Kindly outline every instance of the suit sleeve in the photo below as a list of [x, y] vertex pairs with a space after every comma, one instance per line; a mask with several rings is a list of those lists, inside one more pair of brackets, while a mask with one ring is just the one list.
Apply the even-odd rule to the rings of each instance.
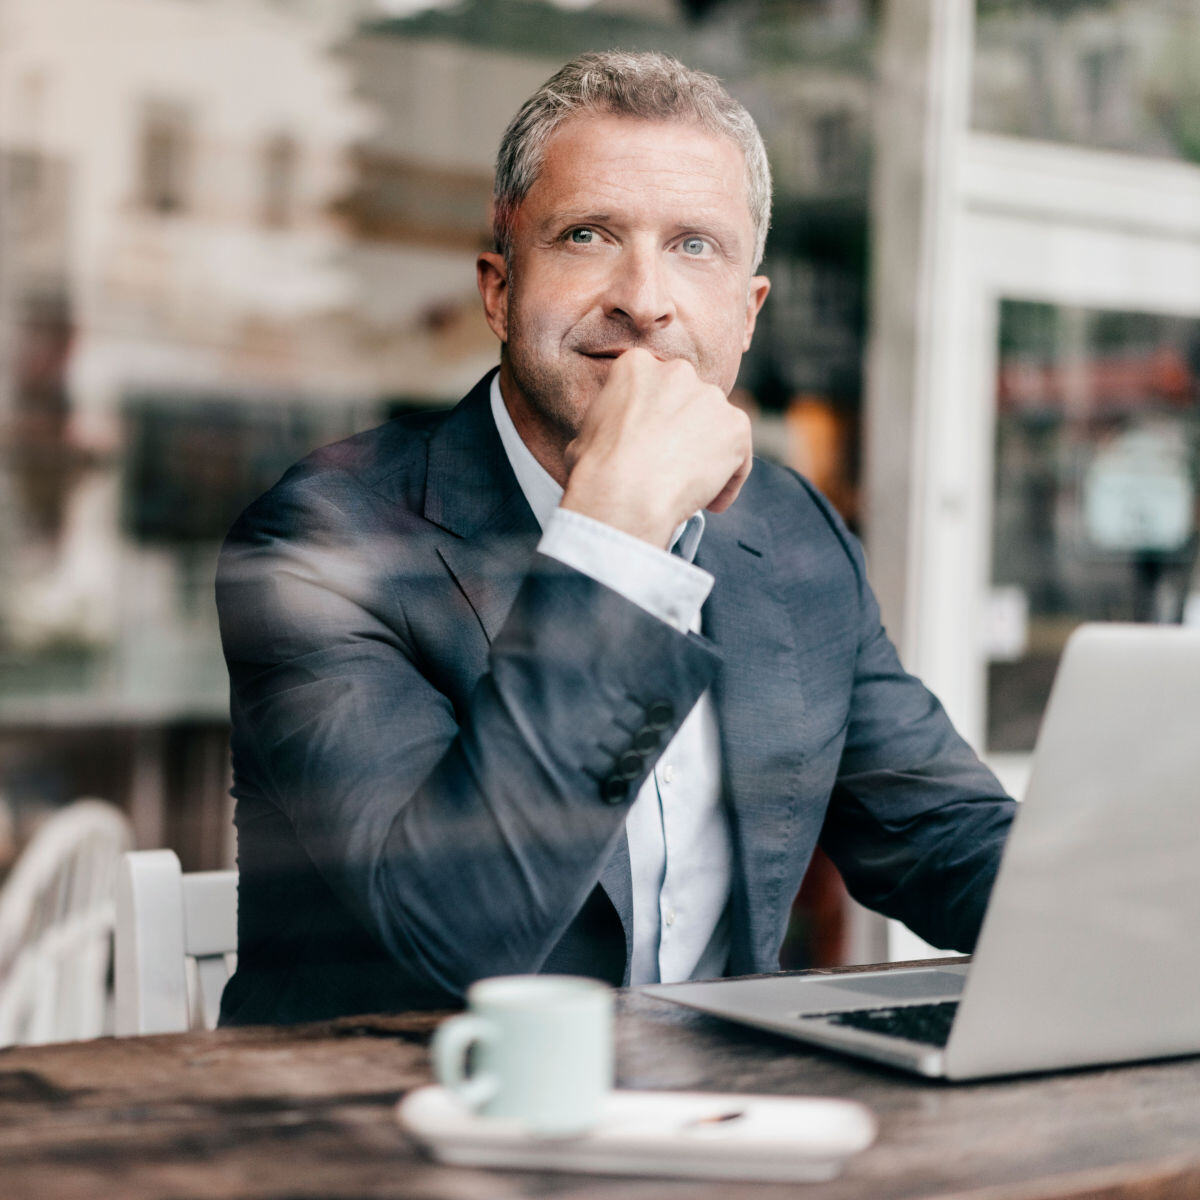
[[231, 683], [235, 754], [239, 767], [287, 818], [301, 847], [334, 893], [400, 964], [435, 992], [458, 995], [475, 977], [536, 970], [595, 885], [653, 757], [648, 741], [664, 745], [713, 677], [716, 654], [582, 573], [539, 555], [523, 581], [470, 699], [457, 710], [437, 680], [438, 666], [411, 628], [416, 606], [446, 601], [448, 583], [409, 553], [414, 541], [396, 533], [364, 534], [323, 484], [319, 491], [302, 483], [281, 488], [246, 514], [227, 541], [218, 575], [218, 604]]
[[903, 923], [933, 945], [969, 953], [974, 947], [1016, 805], [956, 731], [938, 700], [919, 680], [905, 671], [882, 625], [877, 601], [866, 579], [864, 558], [859, 544], [821, 498], [826, 515], [846, 547], [858, 579], [860, 629], [846, 738], [821, 841], [857, 901]]

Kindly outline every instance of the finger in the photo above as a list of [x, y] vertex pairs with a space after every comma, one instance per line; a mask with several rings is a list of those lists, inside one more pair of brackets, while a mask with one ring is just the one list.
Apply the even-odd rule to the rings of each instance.
[[708, 511], [718, 513], [726, 511], [735, 501], [751, 471], [753, 459], [752, 451], [748, 450], [744, 459], [737, 469], [718, 494], [706, 507]]

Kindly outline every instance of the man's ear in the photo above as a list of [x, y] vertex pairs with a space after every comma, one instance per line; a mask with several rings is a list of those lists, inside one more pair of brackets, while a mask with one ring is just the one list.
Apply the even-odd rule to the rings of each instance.
[[482, 252], [477, 259], [477, 282], [488, 324], [502, 343], [508, 343], [508, 270], [504, 255], [496, 252]]
[[770, 290], [770, 281], [766, 276], [758, 275], [750, 278], [748, 291], [745, 332], [743, 344], [743, 352], [747, 351], [750, 347], [756, 324], [757, 316]]

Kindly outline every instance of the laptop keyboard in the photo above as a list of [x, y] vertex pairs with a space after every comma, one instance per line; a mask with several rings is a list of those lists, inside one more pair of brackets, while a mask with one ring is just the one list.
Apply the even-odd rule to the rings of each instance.
[[958, 1005], [958, 1001], [950, 1001], [879, 1008], [873, 1008], [821, 1014], [804, 1014], [809, 1019], [823, 1019], [830, 1023], [940, 1047], [945, 1047]]

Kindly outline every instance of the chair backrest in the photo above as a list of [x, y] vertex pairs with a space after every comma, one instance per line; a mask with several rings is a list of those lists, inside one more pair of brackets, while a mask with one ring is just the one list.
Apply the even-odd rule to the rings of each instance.
[[129, 821], [116, 807], [99, 800], [81, 798], [45, 819], [19, 858], [0, 893], [0, 1045], [62, 1041], [95, 1037], [106, 1032], [107, 982], [112, 953], [115, 881], [119, 859], [133, 841]]
[[117, 885], [115, 975], [116, 1031], [118, 1035], [164, 1033], [216, 1027], [221, 992], [236, 963], [237, 927], [237, 874], [235, 870], [183, 873], [177, 855], [169, 849], [126, 853], [121, 861]]

